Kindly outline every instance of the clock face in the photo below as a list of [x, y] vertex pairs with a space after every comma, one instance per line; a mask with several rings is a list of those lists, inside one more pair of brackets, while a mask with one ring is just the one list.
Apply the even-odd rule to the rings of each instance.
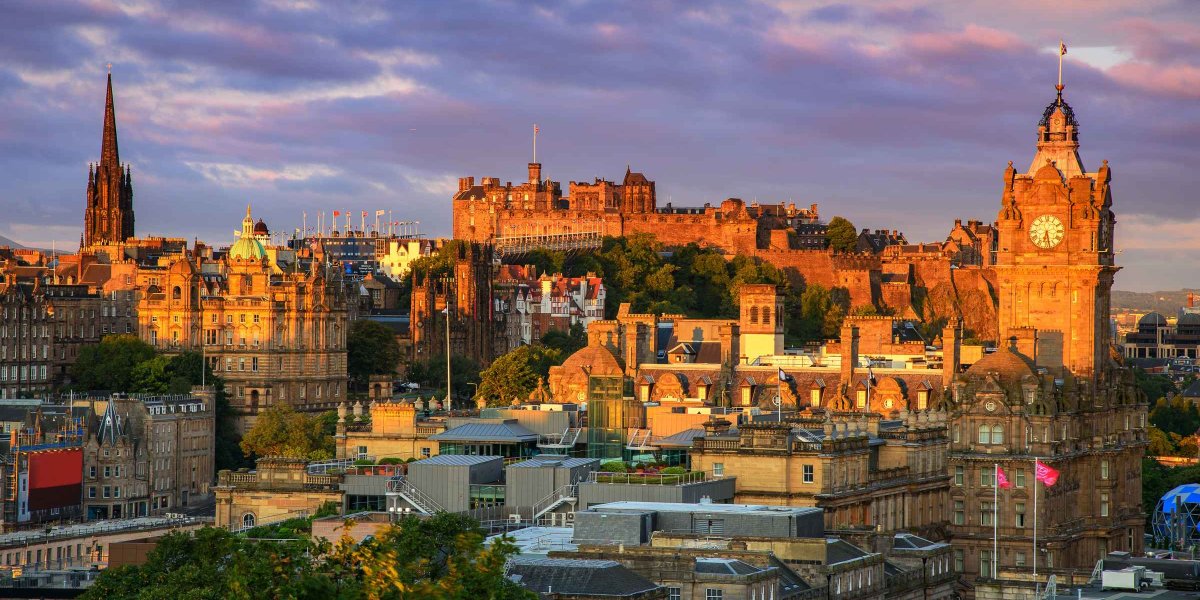
[[884, 401], [884, 407], [887, 409], [891, 409], [893, 406], [893, 399], [889, 398]]
[[1056, 217], [1052, 215], [1042, 215], [1034, 219], [1030, 226], [1029, 233], [1031, 241], [1040, 248], [1048, 249], [1057, 246], [1062, 240], [1064, 236], [1064, 228], [1062, 222]]

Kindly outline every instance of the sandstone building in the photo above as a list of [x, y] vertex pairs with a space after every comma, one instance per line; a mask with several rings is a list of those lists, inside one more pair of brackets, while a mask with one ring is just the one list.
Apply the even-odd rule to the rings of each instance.
[[134, 236], [134, 214], [132, 200], [133, 196], [131, 176], [128, 165], [122, 166], [119, 159], [115, 112], [111, 72], [108, 77], [100, 162], [94, 165], [89, 164], [89, 179], [87, 187], [83, 246], [89, 246], [122, 242]]

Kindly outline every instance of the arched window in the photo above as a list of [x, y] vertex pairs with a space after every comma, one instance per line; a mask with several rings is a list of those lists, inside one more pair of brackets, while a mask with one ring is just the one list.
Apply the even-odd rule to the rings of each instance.
[[750, 307], [750, 324], [757, 324], [759, 321], [759, 314], [758, 307]]
[[1004, 442], [1004, 433], [1002, 425], [993, 425], [991, 429], [991, 439], [990, 443], [993, 445], [1002, 445]]
[[181, 289], [179, 286], [175, 286], [172, 291], [172, 300], [181, 300]]
[[251, 513], [246, 513], [242, 519], [243, 523], [243, 527], [248, 528], [254, 527], [256, 522], [255, 514]]
[[771, 321], [771, 307], [763, 307], [762, 311], [762, 323], [765, 325], [769, 325]]
[[979, 430], [978, 441], [979, 444], [990, 444], [990, 425], [984, 424], [979, 426]]

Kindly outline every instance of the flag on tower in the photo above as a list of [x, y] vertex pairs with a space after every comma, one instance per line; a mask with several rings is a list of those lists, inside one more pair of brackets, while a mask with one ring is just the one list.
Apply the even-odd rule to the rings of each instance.
[[1067, 48], [1064, 42], [1060, 40], [1060, 44], [1059, 51], [1060, 56], [1067, 54]]
[[340, 216], [340, 212], [336, 210], [334, 210], [333, 213], [334, 217], [336, 217]]
[[784, 371], [782, 368], [779, 368], [778, 373], [778, 380], [781, 382], [788, 381], [789, 377]]
[[1035, 478], [1048, 487], [1055, 485], [1059, 476], [1059, 471], [1041, 463], [1040, 461], [1035, 461]]
[[1004, 489], [1008, 489], [1013, 486], [1003, 469], [997, 466], [996, 475], [996, 482], [999, 487]]

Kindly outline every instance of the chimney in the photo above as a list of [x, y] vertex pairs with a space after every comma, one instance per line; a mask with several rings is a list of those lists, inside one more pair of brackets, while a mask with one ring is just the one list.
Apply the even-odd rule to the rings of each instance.
[[1032, 327], [1021, 327], [1012, 329], [1012, 336], [1010, 339], [1015, 350], [1031, 360], [1036, 364], [1037, 360], [1037, 345], [1038, 337], [1037, 330]]
[[529, 183], [536, 186], [541, 180], [541, 164], [539, 163], [533, 162], [528, 164]]
[[848, 386], [852, 384], [858, 358], [859, 346], [859, 326], [847, 324], [842, 326], [841, 335], [841, 374], [842, 384]]
[[961, 319], [955, 319], [944, 328], [942, 336], [943, 344], [943, 387], [948, 389], [959, 369], [961, 358], [961, 337], [960, 333]]

